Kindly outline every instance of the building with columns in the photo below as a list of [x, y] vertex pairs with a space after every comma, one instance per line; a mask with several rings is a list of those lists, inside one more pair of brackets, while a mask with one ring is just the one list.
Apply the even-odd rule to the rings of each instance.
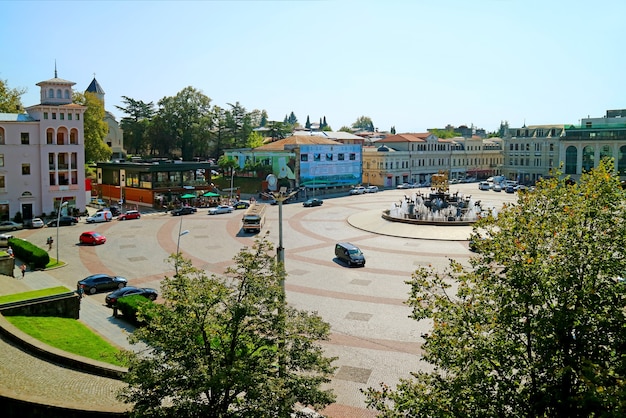
[[84, 145], [83, 117], [86, 107], [72, 103], [72, 87], [76, 83], [58, 78], [56, 70], [54, 78], [35, 84], [40, 87], [40, 103], [26, 108], [26, 114], [0, 113], [0, 220], [13, 219], [19, 211], [25, 220], [57, 211], [63, 201], [69, 203], [62, 208], [62, 214], [70, 213], [75, 209], [83, 212], [86, 207]]

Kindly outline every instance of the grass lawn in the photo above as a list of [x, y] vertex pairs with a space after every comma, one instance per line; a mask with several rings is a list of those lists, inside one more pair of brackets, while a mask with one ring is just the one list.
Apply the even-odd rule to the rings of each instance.
[[66, 293], [72, 290], [62, 286], [56, 287], [36, 290], [20, 293], [0, 296], [0, 304], [25, 300], [42, 297]]
[[51, 346], [67, 352], [118, 366], [125, 366], [117, 356], [120, 350], [96, 334], [90, 329], [79, 321], [70, 318], [42, 317], [6, 316], [7, 320], [23, 332]]

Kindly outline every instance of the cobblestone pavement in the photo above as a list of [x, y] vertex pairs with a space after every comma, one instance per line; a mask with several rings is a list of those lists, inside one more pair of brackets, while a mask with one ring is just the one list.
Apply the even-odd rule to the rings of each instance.
[[[410, 372], [428, 367], [420, 360], [422, 335], [429, 330], [429, 322], [409, 319], [410, 308], [405, 305], [409, 289], [405, 282], [419, 265], [428, 265], [443, 269], [451, 257], [466, 265], [471, 255], [467, 243], [471, 227], [406, 226], [381, 220], [380, 213], [414, 190], [388, 190], [379, 193], [335, 198], [323, 195], [324, 206], [304, 209], [300, 203], [283, 205], [283, 216], [287, 301], [295, 308], [318, 312], [331, 326], [330, 340], [323, 343], [328, 356], [337, 356], [337, 371], [330, 385], [337, 395], [337, 402], [321, 412], [330, 417], [353, 418], [375, 417], [374, 411], [367, 410], [360, 390], [383, 382], [393, 386], [399, 378], [410, 377]], [[173, 275], [173, 268], [166, 258], [180, 249], [183, 256], [210, 273], [221, 274], [241, 247], [253, 245], [254, 236], [240, 232], [240, 212], [208, 217], [205, 210], [199, 210], [197, 214], [179, 217], [158, 213], [143, 216], [142, 220], [59, 228], [61, 259], [69, 263], [63, 268], [41, 272], [27, 272], [24, 281], [0, 275], [0, 295], [63, 284], [73, 290], [77, 281], [89, 274], [108, 273], [128, 277], [130, 285], [158, 287], [164, 275]], [[49, 364], [42, 364], [0, 340], [0, 392], [73, 405], [86, 399], [92, 408], [124, 408], [113, 396], [122, 383], [75, 372]], [[126, 338], [132, 328], [113, 316], [104, 305], [104, 293], [83, 298], [79, 319], [119, 347], [129, 347]], [[365, 268], [348, 268], [334, 258], [333, 249], [336, 241], [349, 241], [362, 248], [368, 261]], [[464, 184], [453, 189], [495, 208], [515, 199], [515, 195], [477, 190], [477, 184]], [[88, 228], [107, 235], [107, 244], [96, 247], [74, 245], [82, 231]], [[265, 229], [271, 242], [278, 242], [278, 207], [272, 206], [268, 209]], [[15, 235], [43, 245], [51, 230], [24, 230]], [[190, 230], [189, 234], [179, 237], [180, 230]], [[18, 372], [22, 363], [24, 372]]]

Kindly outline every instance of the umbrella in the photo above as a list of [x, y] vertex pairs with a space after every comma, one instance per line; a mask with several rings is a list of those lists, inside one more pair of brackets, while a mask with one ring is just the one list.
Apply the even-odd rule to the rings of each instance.
[[181, 199], [187, 199], [193, 198], [197, 197], [193, 194], [185, 194], [181, 196]]
[[212, 192], [208, 192], [204, 194], [203, 193], [203, 197], [218, 197], [221, 195], [218, 193]]

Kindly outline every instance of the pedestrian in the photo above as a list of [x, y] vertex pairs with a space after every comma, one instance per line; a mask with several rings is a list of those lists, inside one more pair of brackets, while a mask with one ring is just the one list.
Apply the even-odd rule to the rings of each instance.
[[47, 238], [47, 243], [49, 252], [52, 248], [53, 240], [52, 236], [51, 236]]
[[8, 247], [7, 251], [8, 255], [12, 258], [14, 257], [14, 255], [12, 247]]
[[25, 264], [21, 264], [20, 268], [22, 277], [23, 280], [25, 276], [26, 266]]
[[78, 288], [78, 294], [80, 299], [82, 299], [84, 295], [84, 285], [79, 285]]

